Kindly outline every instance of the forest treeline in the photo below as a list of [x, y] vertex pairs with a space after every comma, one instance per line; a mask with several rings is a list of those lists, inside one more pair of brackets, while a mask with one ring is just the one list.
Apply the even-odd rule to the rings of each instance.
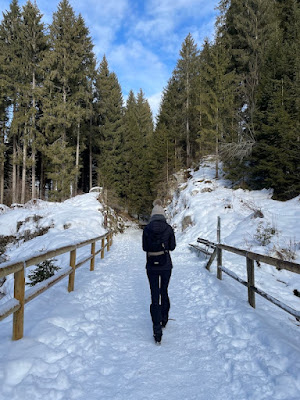
[[0, 203], [11, 204], [37, 198], [47, 198], [60, 201], [81, 192], [86, 192], [95, 185], [104, 187], [107, 191], [110, 205], [141, 214], [151, 207], [151, 202], [157, 193], [165, 194], [172, 174], [180, 169], [195, 166], [204, 155], [215, 154], [217, 177], [219, 160], [223, 162], [228, 178], [240, 186], [258, 189], [265, 187], [274, 189], [274, 197], [283, 200], [299, 195], [300, 121], [300, 3], [296, 0], [220, 0], [213, 41], [205, 40], [199, 50], [191, 34], [184, 39], [176, 66], [164, 90], [155, 126], [149, 104], [142, 90], [135, 94], [131, 90], [125, 105], [117, 75], [109, 69], [108, 61], [104, 55], [98, 67], [89, 32], [81, 15], [76, 16], [68, 0], [61, 0], [50, 25], [46, 27], [36, 3], [28, 1], [21, 9], [17, 0], [12, 0], [9, 9], [4, 13], [0, 26]]

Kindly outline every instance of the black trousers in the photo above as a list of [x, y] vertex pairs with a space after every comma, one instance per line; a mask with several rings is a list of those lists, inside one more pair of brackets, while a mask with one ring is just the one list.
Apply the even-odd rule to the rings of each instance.
[[151, 293], [151, 299], [150, 312], [153, 324], [153, 330], [154, 334], [161, 334], [162, 330], [161, 326], [161, 322], [167, 322], [170, 306], [170, 302], [168, 294], [168, 287], [171, 276], [171, 270], [165, 270], [161, 271], [157, 270], [147, 270], [147, 274], [149, 281]]

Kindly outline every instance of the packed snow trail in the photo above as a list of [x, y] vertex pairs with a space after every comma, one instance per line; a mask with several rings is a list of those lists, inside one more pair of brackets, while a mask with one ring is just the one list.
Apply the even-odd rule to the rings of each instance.
[[76, 271], [75, 292], [67, 293], [67, 280], [62, 281], [25, 306], [25, 327], [24, 338], [16, 342], [11, 341], [12, 320], [8, 319], [1, 322], [0, 346], [0, 399], [93, 400], [158, 400], [162, 399], [179, 400], [248, 400], [278, 399], [295, 400], [300, 398], [300, 352], [299, 347], [300, 329], [288, 320], [287, 315], [264, 301], [257, 300], [257, 310], [252, 309], [246, 302], [246, 288], [227, 278], [222, 282], [217, 280], [214, 272], [210, 273], [204, 269], [204, 261], [199, 260], [183, 243], [172, 254], [174, 267], [169, 289], [171, 304], [170, 320], [164, 332], [161, 346], [155, 346], [152, 336], [152, 326], [149, 313], [150, 292], [145, 270], [145, 255], [141, 248], [141, 230], [129, 229], [125, 234], [116, 236], [112, 247], [103, 260], [97, 259], [94, 273], [89, 271], [87, 264]]

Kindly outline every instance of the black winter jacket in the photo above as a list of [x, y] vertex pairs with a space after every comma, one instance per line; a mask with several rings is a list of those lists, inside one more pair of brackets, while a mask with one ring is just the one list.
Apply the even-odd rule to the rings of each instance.
[[151, 219], [149, 224], [144, 228], [143, 235], [143, 250], [146, 252], [151, 251], [151, 236], [152, 238], [154, 233], [159, 236], [162, 242], [163, 242], [168, 253], [167, 256], [167, 261], [165, 265], [157, 267], [149, 265], [148, 261], [146, 265], [147, 270], [168, 270], [172, 269], [172, 261], [169, 252], [170, 251], [174, 250], [176, 246], [176, 242], [174, 232], [172, 227], [168, 224], [163, 216], [158, 215], [158, 216], [154, 215]]

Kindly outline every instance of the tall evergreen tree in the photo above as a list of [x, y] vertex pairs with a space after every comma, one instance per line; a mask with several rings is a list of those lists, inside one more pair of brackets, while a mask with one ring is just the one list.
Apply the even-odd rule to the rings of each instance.
[[148, 102], [141, 88], [137, 95], [137, 99], [136, 103], [137, 111], [138, 135], [136, 139], [135, 148], [136, 157], [134, 158], [135, 181], [132, 194], [136, 191], [134, 202], [137, 207], [137, 212], [141, 213], [150, 207], [153, 200], [152, 187], [151, 183], [152, 181], [153, 172], [151, 148], [151, 143], [153, 139], [153, 128], [154, 130], [152, 113]]
[[[41, 148], [44, 139], [38, 129], [36, 122], [38, 118], [38, 96], [37, 92], [42, 83], [41, 62], [44, 56], [47, 47], [44, 24], [41, 21], [42, 16], [36, 5], [34, 5], [28, 0], [22, 11], [22, 26], [23, 60], [25, 81], [24, 94], [27, 100], [27, 108], [26, 112], [27, 118], [26, 125], [27, 129], [28, 145], [31, 151], [31, 194], [32, 198], [36, 198], [36, 159], [37, 153]], [[23, 165], [22, 193], [23, 203], [25, 199], [26, 171], [26, 165]], [[24, 160], [26, 160], [27, 155], [24, 148]]]
[[133, 160], [134, 158], [133, 147], [135, 143], [136, 132], [138, 131], [138, 125], [136, 111], [136, 99], [134, 94], [132, 90], [130, 90], [126, 103], [124, 115], [124, 130], [123, 145], [122, 158], [124, 167], [122, 172], [123, 180], [123, 186], [122, 195], [124, 203], [125, 209], [128, 210], [131, 208], [130, 199], [130, 187], [131, 183], [134, 178], [133, 169]]
[[148, 168], [148, 163], [150, 151], [149, 148], [153, 132], [152, 114], [147, 100], [146, 100], [142, 91], [139, 92], [137, 98], [131, 90], [127, 100], [124, 118], [124, 139], [123, 154], [122, 154], [124, 166], [123, 175], [124, 173], [124, 187], [123, 191], [126, 208], [131, 212], [139, 215], [149, 209], [150, 196], [152, 199], [151, 184], [151, 177], [149, 176], [151, 169]]
[[264, 61], [264, 55], [274, 29], [273, 10], [273, 4], [272, 0], [232, 0], [227, 9], [222, 1], [226, 11], [225, 17], [227, 29], [227, 39], [230, 43], [232, 55], [233, 65], [239, 75], [240, 81], [239, 89], [240, 91], [240, 114], [241, 122], [244, 126], [245, 133], [255, 141], [255, 130], [256, 132], [255, 120], [257, 93]]
[[[41, 123], [47, 139], [48, 145], [44, 150], [44, 154], [49, 161], [51, 168], [48, 175], [52, 182], [53, 195], [58, 199], [63, 199], [70, 194], [70, 189], [79, 172], [79, 155], [80, 125], [83, 113], [80, 106], [86, 99], [86, 76], [84, 72], [86, 60], [91, 58], [90, 40], [88, 36], [81, 17], [77, 18], [68, 0], [62, 0], [53, 16], [53, 21], [50, 27], [50, 35], [49, 40], [50, 50], [44, 60], [45, 77], [43, 90], [43, 116]], [[77, 152], [77, 158], [73, 155]]]
[[123, 99], [119, 83], [115, 73], [109, 71], [109, 69], [106, 57], [104, 56], [97, 72], [96, 81], [96, 108], [98, 119], [99, 132], [96, 138], [96, 142], [99, 150], [98, 159], [99, 183], [107, 189], [113, 190], [115, 194], [120, 195], [122, 188], [121, 171], [122, 167], [121, 162], [121, 150], [123, 134]]
[[93, 81], [95, 77], [95, 62], [93, 50], [93, 45], [89, 35], [89, 31], [81, 15], [78, 16], [74, 29], [75, 30], [74, 47], [74, 58], [76, 78], [75, 84], [73, 90], [73, 94], [75, 105], [74, 114], [75, 112], [76, 135], [73, 134], [71, 138], [71, 144], [73, 144], [76, 136], [76, 153], [75, 162], [76, 174], [74, 184], [74, 194], [76, 194], [78, 185], [79, 173], [81, 167], [80, 162], [80, 154], [84, 148], [85, 134], [84, 128], [89, 122], [93, 111], [90, 105], [93, 100]]
[[177, 100], [181, 106], [182, 118], [181, 122], [182, 138], [185, 144], [186, 166], [189, 167], [191, 163], [193, 156], [195, 153], [195, 143], [197, 131], [197, 121], [195, 105], [196, 91], [195, 92], [197, 78], [199, 71], [199, 51], [190, 33], [183, 42], [180, 52], [180, 57], [177, 63], [174, 73], [178, 86], [178, 91]]
[[23, 77], [21, 69], [22, 67], [22, 52], [21, 27], [21, 11], [17, 0], [12, 0], [9, 10], [5, 13], [3, 13], [3, 19], [0, 27], [1, 31], [0, 35], [1, 39], [1, 67], [3, 74], [2, 82], [6, 92], [7, 106], [11, 105], [13, 114], [12, 115], [12, 121], [9, 132], [9, 139], [12, 144], [12, 154], [11, 193], [12, 191], [11, 200], [14, 204], [18, 199], [18, 171], [19, 161], [17, 155], [17, 151], [19, 139], [19, 126], [21, 122], [17, 119], [20, 114], [20, 95], [22, 87], [22, 83]]
[[274, 197], [280, 199], [288, 199], [297, 195], [300, 190], [300, 170], [299, 164], [300, 158], [299, 129], [299, 66], [297, 62], [299, 58], [299, 3], [292, 1], [282, 2], [278, 1], [277, 16], [274, 12], [273, 17], [277, 17], [277, 28], [273, 30], [272, 40], [266, 52], [266, 59], [259, 86], [259, 91], [257, 96], [259, 129], [256, 136], [256, 143], [251, 160], [251, 169], [252, 185], [257, 188], [270, 187], [274, 188]]
[[159, 113], [157, 119], [157, 123], [155, 131], [154, 139], [157, 144], [157, 146], [160, 151], [155, 151], [154, 156], [157, 160], [157, 164], [161, 166], [163, 171], [166, 167], [166, 172], [165, 176], [167, 177], [175, 171], [176, 171], [184, 165], [181, 155], [180, 141], [181, 131], [180, 121], [181, 117], [181, 108], [182, 108], [177, 99], [178, 93], [178, 86], [175, 77], [172, 76], [163, 92]]
[[218, 177], [219, 147], [220, 143], [226, 141], [227, 136], [231, 136], [229, 131], [230, 127], [228, 120], [233, 120], [234, 104], [234, 72], [229, 70], [229, 65], [230, 59], [226, 50], [221, 41], [216, 40], [212, 46], [206, 40], [201, 54], [200, 83], [200, 103], [198, 109], [201, 115], [201, 124], [199, 132], [200, 136], [200, 142], [214, 143], [216, 158], [216, 177]]

